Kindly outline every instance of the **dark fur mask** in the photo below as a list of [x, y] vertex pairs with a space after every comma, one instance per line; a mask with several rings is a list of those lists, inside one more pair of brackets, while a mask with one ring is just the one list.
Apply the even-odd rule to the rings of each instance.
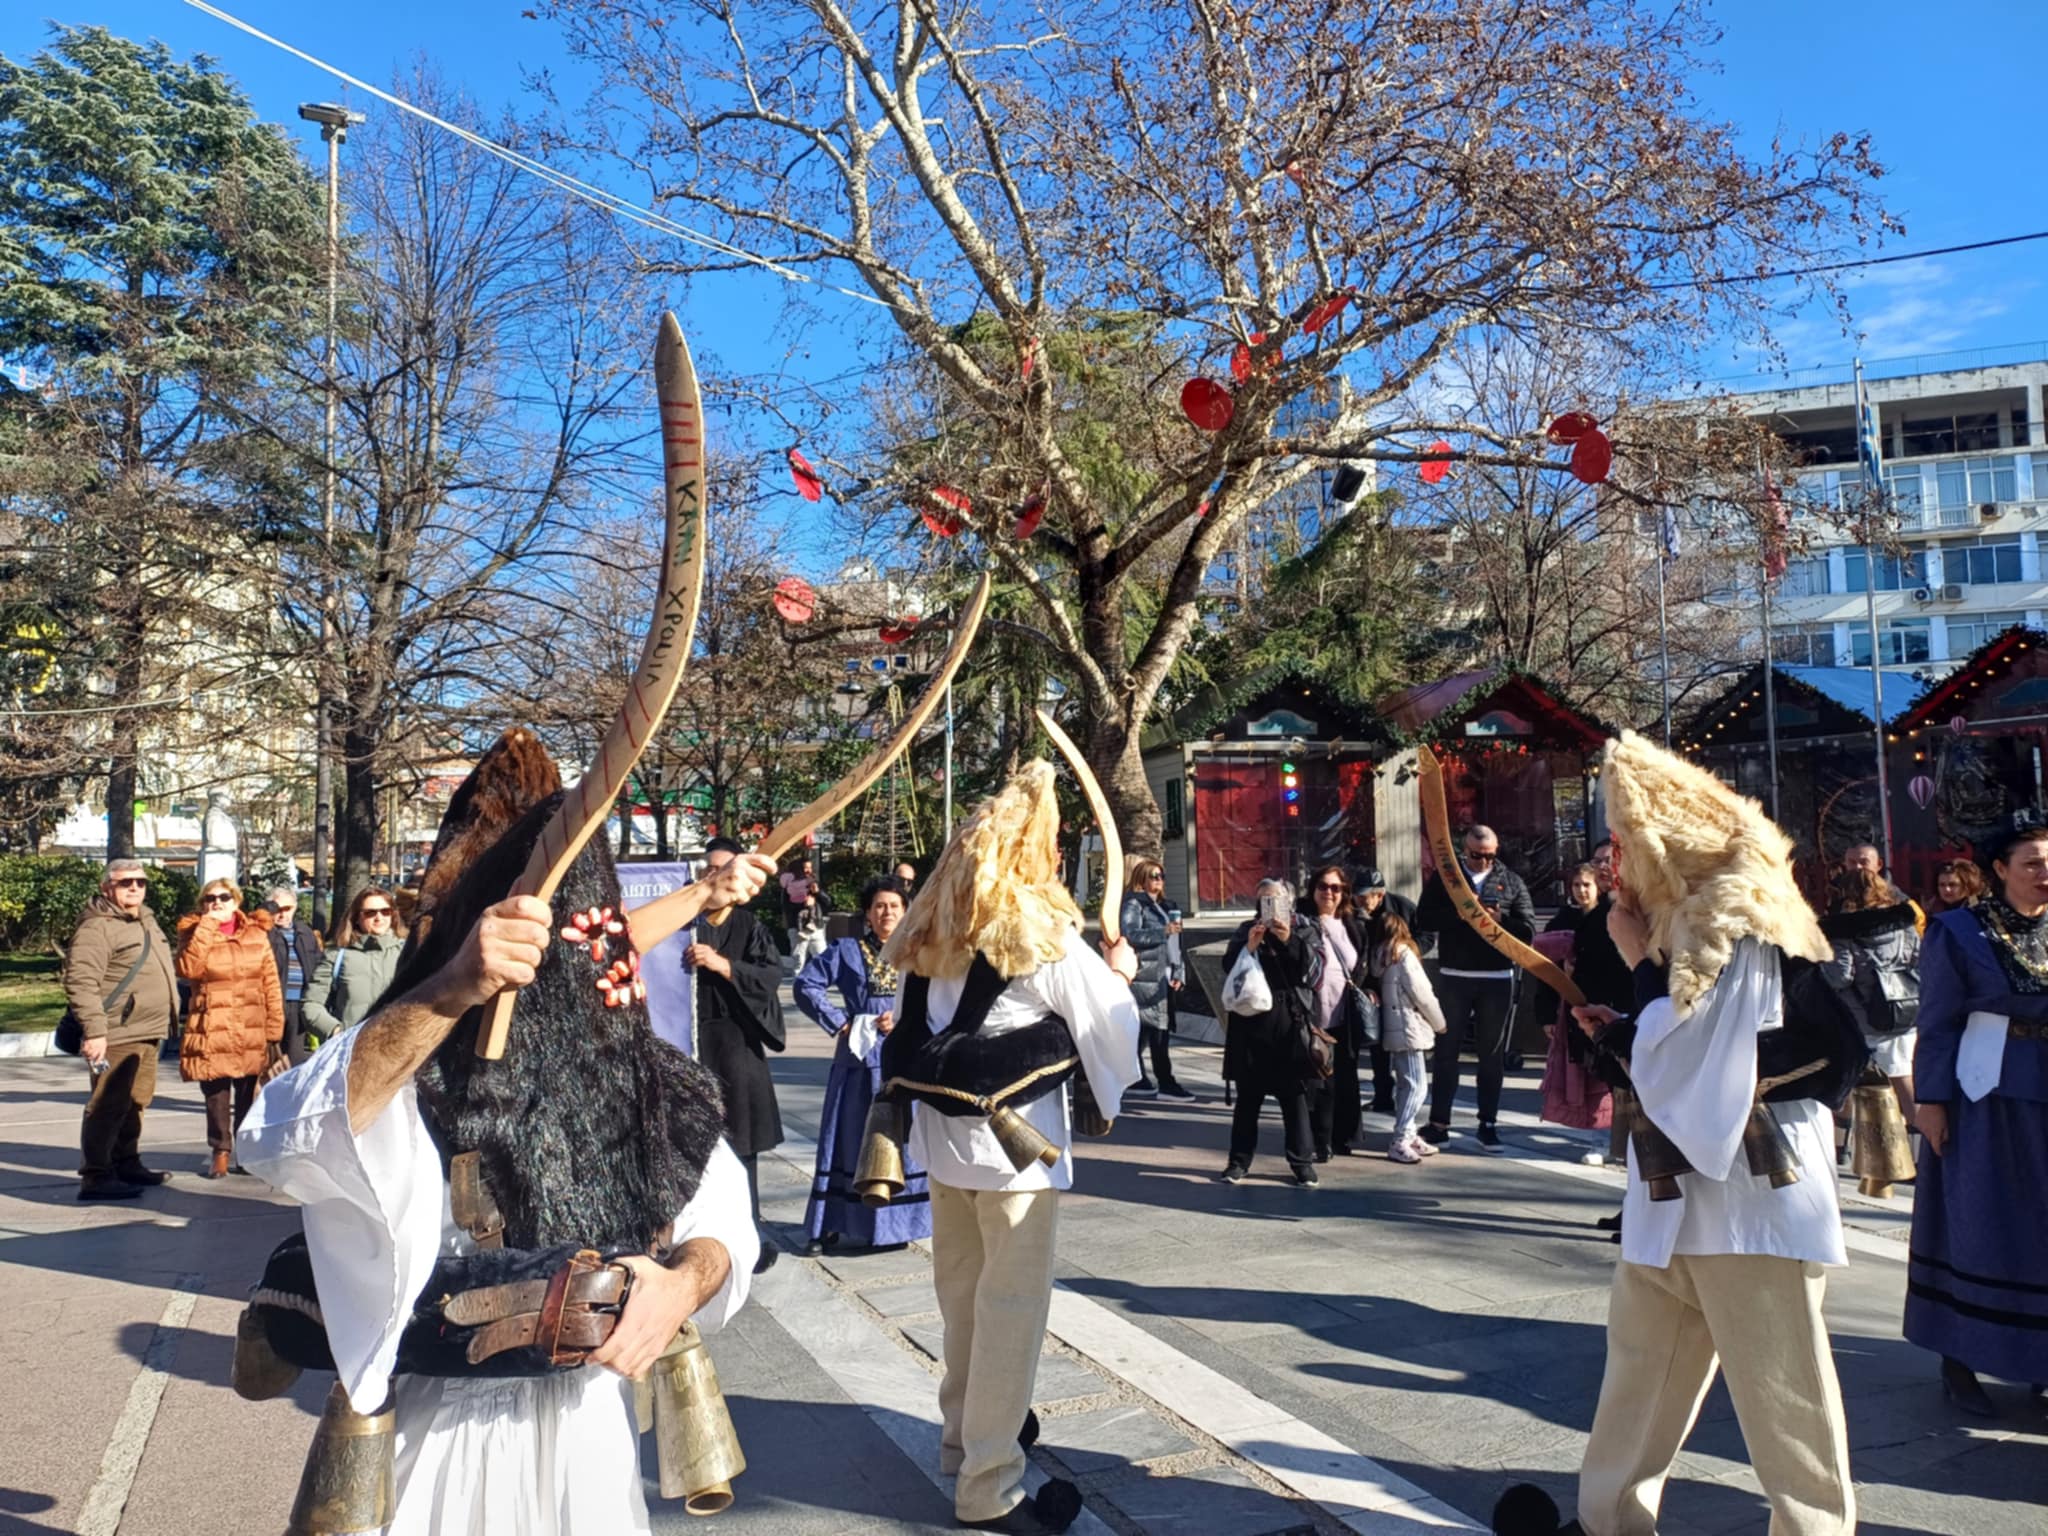
[[[694, 1193], [722, 1132], [722, 1096], [713, 1075], [652, 1033], [644, 1003], [607, 1009], [594, 985], [599, 968], [584, 951], [556, 937], [533, 982], [519, 992], [505, 1054], [495, 1063], [476, 1056], [475, 1045], [484, 1009], [467, 1013], [416, 1077], [418, 1103], [445, 1162], [455, 1153], [475, 1150], [506, 1223], [505, 1242], [516, 1249], [564, 1244], [641, 1248], [661, 1237]], [[433, 923], [407, 941], [388, 995], [396, 996], [417, 985], [452, 959], [483, 912], [510, 892], [561, 797], [559, 791], [528, 807], [507, 830], [479, 849], [481, 823], [449, 846], [467, 854], [459, 871], [442, 867]], [[616, 870], [601, 833], [579, 854], [551, 904], [558, 914], [622, 904]], [[614, 957], [625, 953], [624, 936], [616, 936]]]

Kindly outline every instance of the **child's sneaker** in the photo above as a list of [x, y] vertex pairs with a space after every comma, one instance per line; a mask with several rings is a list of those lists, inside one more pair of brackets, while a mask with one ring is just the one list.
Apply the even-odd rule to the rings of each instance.
[[1386, 1155], [1390, 1160], [1405, 1164], [1413, 1164], [1421, 1162], [1421, 1155], [1415, 1143], [1405, 1140], [1391, 1144]]
[[1430, 1158], [1439, 1154], [1440, 1148], [1419, 1137], [1411, 1138], [1410, 1147], [1422, 1158]]

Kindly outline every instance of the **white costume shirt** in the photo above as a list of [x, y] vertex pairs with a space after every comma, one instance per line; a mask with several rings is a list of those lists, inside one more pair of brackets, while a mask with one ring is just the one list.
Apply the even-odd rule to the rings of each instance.
[[1647, 1117], [1677, 1146], [1697, 1172], [1680, 1177], [1681, 1200], [1652, 1202], [1630, 1146], [1621, 1256], [1630, 1264], [1667, 1268], [1673, 1255], [1767, 1254], [1831, 1265], [1846, 1264], [1836, 1185], [1832, 1114], [1815, 1099], [1768, 1105], [1795, 1150], [1798, 1182], [1778, 1189], [1751, 1173], [1741, 1144], [1757, 1085], [1757, 1036], [1764, 1030], [1784, 1027], [1778, 953], [1746, 938], [1689, 1017], [1679, 1021], [1668, 997], [1656, 1000], [1640, 1014], [1628, 1071]]
[[[300, 1203], [318, 1296], [341, 1381], [358, 1411], [375, 1412], [394, 1391], [396, 1507], [391, 1536], [538, 1536], [649, 1531], [631, 1383], [601, 1366], [527, 1378], [391, 1378], [401, 1332], [439, 1256], [470, 1251], [471, 1240], [452, 1220], [448, 1183], [409, 1082], [360, 1135], [351, 1131], [346, 1080], [359, 1025], [260, 1091], [236, 1139], [237, 1157], [251, 1172]], [[675, 1220], [670, 1242], [709, 1236], [730, 1254], [730, 1276], [693, 1319], [705, 1333], [721, 1326], [743, 1305], [759, 1249], [744, 1170], [721, 1140], [696, 1193]]]
[[[1138, 1080], [1139, 1017], [1130, 987], [1077, 932], [1069, 930], [1063, 956], [1010, 983], [995, 1002], [980, 1029], [986, 1035], [1006, 1034], [1055, 1013], [1069, 1024], [1080, 1063], [1101, 1113], [1113, 1119], [1120, 1110], [1123, 1089]], [[1070, 1188], [1073, 1182], [1072, 1133], [1066, 1091], [1054, 1091], [1018, 1108], [1018, 1113], [1060, 1151], [1058, 1161], [1050, 1167], [1036, 1159], [1020, 1174], [1013, 1167], [984, 1116], [942, 1116], [921, 1103], [914, 1105], [911, 1150], [933, 1181], [964, 1189], [1014, 1191]], [[965, 976], [930, 982], [928, 1024], [934, 1035], [951, 1023], [965, 989]]]

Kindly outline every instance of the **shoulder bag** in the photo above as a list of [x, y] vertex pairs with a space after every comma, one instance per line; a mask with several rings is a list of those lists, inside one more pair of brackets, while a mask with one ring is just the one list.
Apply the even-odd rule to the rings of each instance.
[[[68, 1004], [55, 1029], [53, 1042], [62, 1053], [76, 1056], [81, 1053], [85, 1036], [82, 1022]], [[138, 958], [103, 1001], [103, 1010], [111, 1020], [117, 999], [122, 999], [137, 977], [150, 956], [153, 939], [149, 927], [145, 924], [143, 928], [143, 942]]]

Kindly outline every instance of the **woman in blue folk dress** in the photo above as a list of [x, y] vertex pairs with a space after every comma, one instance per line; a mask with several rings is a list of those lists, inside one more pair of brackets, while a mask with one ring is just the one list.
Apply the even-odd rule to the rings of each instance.
[[860, 894], [865, 926], [859, 936], [840, 939], [806, 964], [793, 985], [799, 1009], [837, 1039], [824, 1101], [814, 1180], [805, 1225], [813, 1250], [838, 1244], [888, 1247], [931, 1236], [931, 1218], [925, 1171], [905, 1157], [905, 1189], [883, 1208], [866, 1207], [853, 1188], [867, 1113], [881, 1082], [880, 1041], [893, 1028], [897, 983], [894, 971], [879, 964], [878, 953], [906, 911], [907, 893], [903, 882], [891, 874], [871, 880]]
[[2030, 825], [2006, 834], [1992, 850], [1992, 888], [1978, 905], [1941, 913], [1928, 926], [1921, 952], [1919, 1030], [1913, 1068], [1923, 1146], [1914, 1200], [1904, 1331], [1906, 1339], [1941, 1356], [1943, 1388], [1959, 1410], [1987, 1418], [1999, 1412], [1977, 1374], [2029, 1383], [2038, 1394], [2048, 1382], [2048, 829]]

